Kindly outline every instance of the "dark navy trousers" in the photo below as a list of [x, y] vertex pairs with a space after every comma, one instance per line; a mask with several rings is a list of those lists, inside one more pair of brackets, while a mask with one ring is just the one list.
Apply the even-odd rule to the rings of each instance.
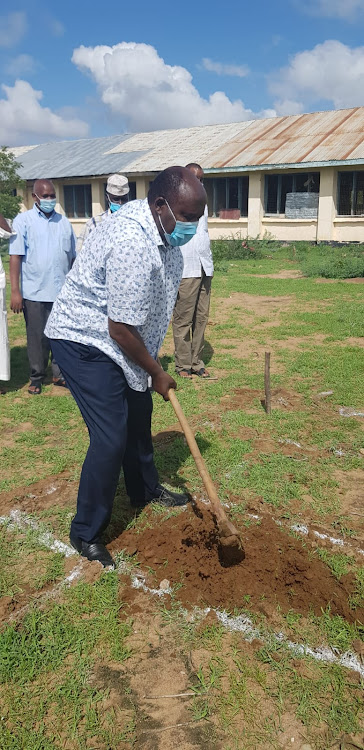
[[97, 348], [70, 341], [50, 339], [52, 351], [89, 431], [90, 443], [82, 469], [77, 500], [77, 511], [71, 526], [72, 533], [88, 543], [97, 542], [109, 523], [121, 468], [123, 468], [126, 489], [130, 498], [142, 504], [152, 499], [159, 483], [158, 474], [154, 463], [151, 430], [152, 400], [150, 391], [141, 392], [132, 390], [128, 385], [123, 371], [115, 362]]

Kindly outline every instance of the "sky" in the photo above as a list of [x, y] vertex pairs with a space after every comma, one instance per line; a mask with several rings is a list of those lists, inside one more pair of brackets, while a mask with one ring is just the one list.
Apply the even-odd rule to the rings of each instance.
[[41, 0], [36, 4], [2, 1], [0, 15], [0, 145], [12, 146], [34, 144], [52, 141], [238, 121], [321, 110], [337, 109], [364, 105], [364, 0], [236, 0], [219, 3], [215, 0], [180, 0], [176, 3], [161, 0], [156, 4], [146, 0], [102, 3], [66, 0], [52, 5]]

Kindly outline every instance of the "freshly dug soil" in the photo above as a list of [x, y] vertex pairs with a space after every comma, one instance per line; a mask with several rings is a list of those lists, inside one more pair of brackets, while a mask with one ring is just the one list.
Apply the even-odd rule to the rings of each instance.
[[236, 607], [249, 607], [269, 615], [280, 605], [283, 611], [294, 610], [302, 614], [313, 612], [318, 616], [330, 604], [332, 614], [342, 616], [350, 622], [364, 620], [364, 609], [351, 610], [347, 601], [353, 589], [353, 576], [349, 574], [338, 581], [332, 576], [328, 567], [316, 557], [314, 543], [297, 539], [278, 526], [269, 516], [263, 517], [260, 523], [239, 529], [247, 557], [240, 564], [230, 567], [222, 567], [219, 557], [218, 535], [210, 512], [205, 508], [198, 514], [191, 508], [156, 525], [156, 520], [151, 511], [149, 527], [138, 533], [132, 529], [122, 533], [110, 546], [112, 552], [124, 550], [130, 554], [136, 554], [141, 566], [155, 571], [154, 586], [166, 578], [173, 584], [182, 583], [176, 594], [186, 608], [195, 605], [232, 609]]

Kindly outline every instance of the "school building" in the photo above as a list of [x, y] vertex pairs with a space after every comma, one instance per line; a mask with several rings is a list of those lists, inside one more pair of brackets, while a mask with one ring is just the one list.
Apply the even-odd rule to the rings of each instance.
[[321, 112], [225, 124], [111, 136], [107, 137], [48, 143], [11, 149], [22, 166], [19, 173], [26, 181], [27, 188], [23, 191], [23, 210], [32, 207], [32, 184], [36, 178], [51, 178], [56, 186], [57, 210], [69, 217], [78, 235], [89, 217], [105, 211], [105, 186], [109, 174], [119, 172], [127, 176], [131, 185], [130, 198], [145, 198], [151, 181], [160, 170], [175, 164], [200, 163], [204, 170], [209, 212], [209, 228], [211, 239], [239, 234], [243, 237], [269, 236], [284, 241], [313, 241], [364, 242], [364, 106], [350, 109]]

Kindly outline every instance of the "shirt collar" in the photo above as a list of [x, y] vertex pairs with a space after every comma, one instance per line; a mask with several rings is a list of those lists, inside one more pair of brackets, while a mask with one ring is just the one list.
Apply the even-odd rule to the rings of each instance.
[[121, 208], [122, 215], [126, 215], [138, 221], [143, 228], [151, 238], [153, 240], [154, 244], [161, 248], [166, 249], [166, 246], [163, 241], [157, 227], [150, 208], [147, 197], [145, 199], [138, 201], [131, 201], [127, 203]]
[[40, 217], [45, 219], [45, 220], [49, 221], [54, 217], [56, 213], [54, 209], [51, 214], [48, 216], [45, 215], [39, 208], [35, 202], [33, 205], [34, 212], [35, 211], [36, 211]]

